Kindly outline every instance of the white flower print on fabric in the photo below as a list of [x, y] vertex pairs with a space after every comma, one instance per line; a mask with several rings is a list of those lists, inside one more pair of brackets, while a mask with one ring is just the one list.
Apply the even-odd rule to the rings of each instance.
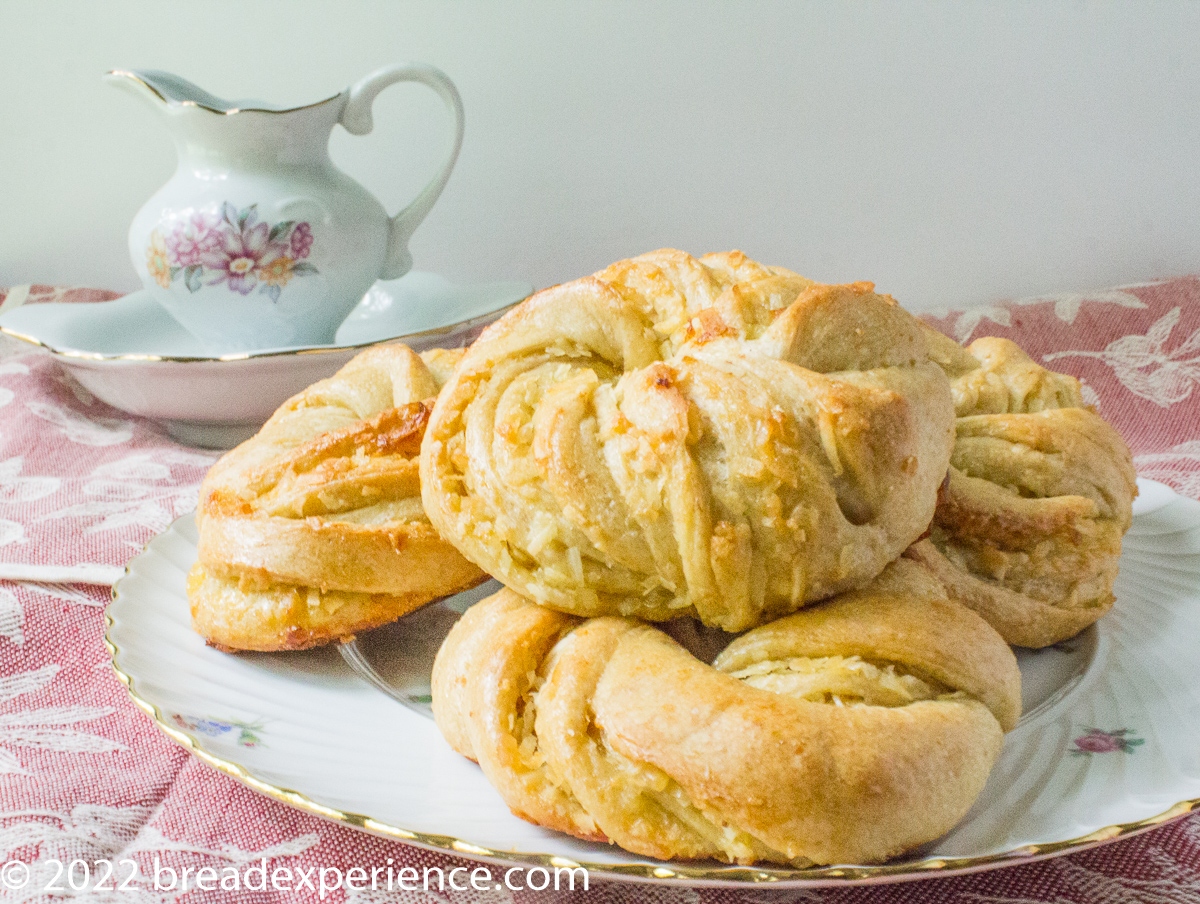
[[[22, 364], [15, 362], [0, 363], [0, 376], [12, 374], [29, 375], [29, 368]], [[0, 387], [0, 408], [10, 404], [15, 397], [15, 393], [12, 390], [5, 387]]]
[[12, 504], [39, 500], [55, 492], [61, 487], [61, 479], [53, 477], [22, 477], [23, 457], [18, 456], [0, 461], [0, 504]]
[[[431, 887], [427, 890], [422, 887], [406, 889], [396, 886], [388, 890], [386, 872], [380, 874], [380, 887], [352, 887], [346, 890], [345, 904], [514, 904], [516, 899], [511, 891], [503, 887], [494, 888], [504, 871], [503, 867], [491, 866], [491, 886], [486, 888], [471, 887], [469, 876], [471, 871], [480, 865], [472, 864], [465, 873], [458, 873], [454, 882], [462, 889], [454, 891], [448, 889], [438, 892], [436, 873], [431, 873]], [[523, 882], [525, 873], [519, 869], [514, 877], [514, 882]], [[637, 897], [640, 902], [648, 899], [644, 892]], [[581, 888], [581, 880], [577, 880], [577, 890]], [[421, 886], [421, 879], [417, 878], [416, 885]], [[549, 875], [553, 876], [553, 866]], [[547, 890], [546, 895], [554, 894]], [[406, 879], [406, 884], [413, 884]]]
[[[7, 640], [17, 647], [24, 646], [24, 611], [19, 599], [12, 591], [0, 587], [0, 640]], [[29, 591], [47, 596], [60, 601], [100, 609], [104, 608], [105, 603], [70, 585], [60, 584], [40, 584], [21, 582], [20, 586]], [[104, 666], [107, 671], [108, 665], [105, 661]], [[0, 702], [7, 698], [0, 696]]]
[[49, 664], [33, 671], [18, 673], [10, 676], [0, 677], [0, 703], [4, 703], [17, 697], [37, 690], [44, 686], [59, 672], [60, 668], [57, 664]]
[[1200, 440], [1190, 440], [1175, 446], [1165, 452], [1141, 454], [1135, 457], [1134, 462], [1139, 475], [1171, 486], [1182, 494], [1194, 498], [1200, 498]]
[[[1073, 324], [1083, 304], [1114, 304], [1121, 307], [1143, 309], [1147, 307], [1136, 295], [1117, 289], [1085, 293], [1067, 293], [1018, 299], [1001, 304], [978, 306], [958, 313], [950, 332], [958, 342], [965, 342], [984, 320], [989, 320], [1000, 326], [1012, 327], [1012, 308], [1053, 302], [1055, 315], [1064, 323]], [[956, 313], [946, 309], [929, 313], [933, 317], [944, 319]], [[1121, 288], [1133, 288], [1154, 283], [1129, 285]]]
[[[1147, 853], [1152, 879], [1140, 879], [1124, 876], [1112, 876], [1090, 868], [1070, 858], [1062, 858], [1046, 861], [1046, 870], [1056, 873], [1073, 893], [1070, 897], [1056, 897], [1054, 902], [1086, 902], [1090, 904], [1122, 904], [1127, 901], [1142, 904], [1190, 904], [1196, 900], [1200, 889], [1182, 864], [1168, 856], [1160, 849], [1152, 849]], [[1045, 898], [967, 893], [959, 899], [977, 904], [1045, 904]]]
[[[211, 866], [219, 875], [230, 868], [245, 877], [246, 870], [266, 859], [268, 872], [282, 859], [298, 857], [319, 843], [320, 837], [312, 832], [259, 850], [245, 850], [230, 844], [215, 849], [168, 838], [148, 822], [154, 811], [145, 807], [115, 807], [84, 803], [74, 807], [67, 813], [48, 810], [0, 812], [0, 860], [19, 850], [37, 849], [36, 856], [28, 863], [31, 877], [14, 901], [45, 901], [44, 889], [53, 884], [72, 898], [99, 904], [173, 904], [181, 899], [212, 901], [212, 893], [198, 897], [188, 895], [196, 889], [195, 874], [199, 866]], [[91, 864], [104, 860], [114, 866], [111, 875], [99, 866], [85, 875], [78, 870], [73, 878], [80, 889], [71, 889], [56, 865], [75, 860]], [[222, 901], [249, 900], [244, 891], [216, 896]], [[156, 884], [154, 872], [156, 859], [162, 872]], [[181, 879], [184, 867], [190, 867], [186, 879]]]
[[[66, 753], [95, 754], [106, 753], [126, 749], [124, 745], [105, 737], [86, 733], [69, 726], [105, 718], [115, 714], [113, 707], [70, 706], [0, 712], [0, 748], [8, 754], [9, 771], [13, 771], [13, 764], [21, 772], [25, 772], [12, 749], [40, 749]], [[50, 683], [60, 670], [58, 665], [52, 664], [33, 671], [18, 673], [7, 678], [0, 678], [0, 701], [7, 702], [40, 689]]]
[[1098, 392], [1083, 379], [1079, 379], [1082, 398], [1085, 404], [1090, 406], [1099, 412], [1101, 408], [1101, 398]]
[[[958, 314], [951, 329], [952, 336], [960, 343], [965, 342], [984, 320], [989, 320], [1001, 326], [1008, 327], [1012, 325], [1011, 313], [1008, 307], [1000, 305], [990, 305], [977, 307]], [[929, 315], [940, 319], [949, 316], [952, 312], [945, 310], [932, 312]]]
[[6, 774], [13, 775], [29, 775], [28, 771], [23, 768], [15, 755], [0, 747], [0, 777]]
[[56, 405], [44, 402], [28, 402], [25, 407], [34, 415], [58, 428], [73, 443], [97, 447], [104, 447], [122, 444], [133, 438], [132, 421], [122, 419], [99, 417], [86, 417], [72, 410]]
[[[111, 807], [84, 803], [73, 807], [69, 813], [44, 810], [0, 812], [0, 859], [6, 859], [18, 850], [38, 849], [37, 857], [30, 865], [30, 878], [17, 901], [32, 900], [44, 896], [44, 890], [54, 878], [54, 868], [47, 861], [69, 862], [74, 858], [89, 862], [99, 859], [116, 859], [135, 838], [139, 828], [150, 818], [152, 811], [145, 807]], [[100, 898], [88, 896], [89, 901], [109, 901], [107, 897]], [[128, 896], [124, 899], [133, 901], [146, 900]], [[76, 895], [82, 899], [87, 892], [81, 892]]]
[[1200, 382], [1200, 328], [1169, 352], [1166, 347], [1182, 313], [1177, 306], [1153, 324], [1145, 335], [1128, 335], [1113, 341], [1102, 351], [1064, 351], [1046, 355], [1043, 360], [1048, 361], [1066, 357], [1087, 357], [1099, 359], [1112, 368], [1117, 379], [1132, 393], [1165, 408], [1188, 398]]
[[[24, 645], [24, 612], [15, 594], [0, 586], [0, 640], [6, 640], [19, 648]], [[0, 772], [5, 771], [0, 766]]]
[[[103, 598], [99, 599], [69, 584], [37, 583], [22, 582], [22, 586], [27, 590], [60, 601], [100, 609], [105, 608], [106, 602]], [[103, 667], [109, 667], [106, 662]]]
[[[98, 466], [83, 485], [84, 501], [44, 516], [42, 520], [54, 520], [64, 518], [85, 518], [95, 521], [83, 533], [89, 534], [135, 526], [157, 533], [166, 529], [174, 519], [194, 509], [197, 497], [197, 486], [205, 470], [215, 461], [217, 454], [193, 453], [180, 450], [156, 453], [138, 453]], [[180, 479], [173, 473], [173, 466], [195, 469], [195, 482]]]
[[12, 544], [24, 542], [26, 536], [24, 527], [19, 523], [0, 518], [0, 547]]
[[1012, 303], [1016, 305], [1028, 305], [1053, 302], [1054, 312], [1060, 321], [1073, 325], [1083, 304], [1114, 304], [1122, 307], [1136, 309], [1144, 309], [1148, 306], [1132, 293], [1114, 289], [1088, 293], [1066, 293], [1020, 299]]
[[96, 468], [91, 476], [98, 480], [108, 480], [153, 483], [171, 480], [173, 476], [171, 466], [176, 465], [206, 470], [216, 461], [220, 453], [168, 449], [152, 453], [145, 452], [129, 455]]

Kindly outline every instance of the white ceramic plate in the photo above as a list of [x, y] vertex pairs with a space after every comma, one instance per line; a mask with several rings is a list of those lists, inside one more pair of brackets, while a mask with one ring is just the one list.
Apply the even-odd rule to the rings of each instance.
[[411, 272], [401, 279], [377, 282], [339, 328], [334, 345], [267, 349], [212, 356], [144, 290], [107, 302], [85, 304], [51, 303], [21, 306], [0, 316], [0, 332], [45, 348], [95, 396], [118, 409], [162, 422], [171, 436], [191, 445], [226, 448], [252, 435], [285, 399], [337, 370], [366, 346], [397, 339], [416, 349], [466, 346], [484, 327], [532, 292], [528, 283], [506, 282], [458, 287], [433, 273]]
[[1163, 485], [1142, 481], [1133, 526], [1125, 540], [1113, 612], [1076, 639], [1038, 652], [1020, 651], [1026, 715], [1010, 735], [983, 795], [956, 829], [904, 860], [872, 866], [850, 864], [810, 869], [753, 869], [706, 863], [663, 863], [542, 830], [512, 816], [475, 765], [452, 752], [422, 709], [428, 694], [428, 663], [461, 604], [432, 607], [359, 642], [367, 662], [387, 663], [387, 650], [402, 650], [420, 665], [386, 676], [409, 697], [404, 707], [358, 678], [333, 649], [297, 654], [223, 654], [206, 646], [190, 627], [183, 579], [197, 552], [195, 523], [187, 516], [152, 541], [114, 588], [106, 635], [115, 668], [135, 700], [173, 738], [207, 762], [275, 799], [366, 831], [479, 859], [526, 864], [584, 865], [597, 875], [702, 885], [741, 885], [758, 882], [804, 886], [886, 881], [991, 868], [1075, 850], [1135, 832], [1185, 814], [1200, 802], [1200, 643], [1200, 503], [1180, 497]]

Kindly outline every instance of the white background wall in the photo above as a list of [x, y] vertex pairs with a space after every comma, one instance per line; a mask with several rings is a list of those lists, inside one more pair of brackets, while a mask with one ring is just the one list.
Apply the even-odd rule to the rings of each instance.
[[[440, 66], [458, 83], [468, 115], [464, 150], [444, 196], [411, 243], [417, 266], [461, 281], [522, 278], [542, 286], [588, 273], [618, 258], [669, 244], [696, 253], [734, 248], [824, 281], [870, 279], [914, 310], [1200, 271], [1200, 3], [664, 2], [593, 3], [371, 2], [15, 2], [0, 0], [0, 286], [34, 281], [135, 289], [124, 236], [135, 210], [172, 174], [174, 150], [149, 107], [99, 81], [109, 68], [160, 68], [179, 73], [218, 95], [301, 103], [323, 98], [383, 64], [419, 59]], [[376, 102], [376, 134], [363, 138], [334, 134], [334, 159], [396, 210], [430, 175], [448, 134], [439, 100], [418, 86], [396, 86]]]

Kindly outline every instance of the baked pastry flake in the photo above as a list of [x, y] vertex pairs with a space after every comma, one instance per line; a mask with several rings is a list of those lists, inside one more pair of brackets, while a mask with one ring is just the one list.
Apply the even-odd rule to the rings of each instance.
[[187, 577], [194, 627], [213, 645], [231, 649], [268, 651], [305, 648], [341, 639], [389, 622], [423, 604], [479, 583], [485, 576], [436, 533], [421, 507], [417, 455], [435, 395], [461, 353], [436, 350], [419, 357], [402, 344], [373, 348], [355, 357], [330, 379], [320, 381], [286, 402], [255, 436], [220, 458], [202, 482], [197, 518], [199, 533], [198, 560]]

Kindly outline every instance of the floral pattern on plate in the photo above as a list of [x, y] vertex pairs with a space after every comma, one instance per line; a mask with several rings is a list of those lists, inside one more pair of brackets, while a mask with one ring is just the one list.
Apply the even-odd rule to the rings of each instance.
[[1131, 737], [1133, 730], [1127, 728], [1108, 731], [1095, 728], [1088, 728], [1085, 734], [1074, 739], [1074, 748], [1069, 752], [1074, 756], [1089, 756], [1093, 754], [1116, 752], [1135, 753], [1137, 746], [1144, 744], [1144, 739], [1136, 737]]
[[314, 244], [312, 228], [308, 222], [287, 220], [272, 225], [259, 221], [256, 203], [240, 209], [226, 201], [217, 212], [195, 212], [185, 222], [176, 223], [167, 233], [158, 228], [152, 232], [146, 251], [147, 269], [159, 287], [168, 288], [177, 279], [182, 279], [189, 291], [194, 293], [206, 286], [224, 286], [231, 291], [248, 296], [254, 289], [278, 302], [283, 287], [294, 277], [316, 274], [319, 270], [306, 260]]
[[257, 733], [263, 730], [261, 723], [248, 723], [230, 720], [192, 717], [174, 713], [173, 722], [182, 729], [215, 738], [231, 739], [240, 746], [250, 748], [266, 747]]

